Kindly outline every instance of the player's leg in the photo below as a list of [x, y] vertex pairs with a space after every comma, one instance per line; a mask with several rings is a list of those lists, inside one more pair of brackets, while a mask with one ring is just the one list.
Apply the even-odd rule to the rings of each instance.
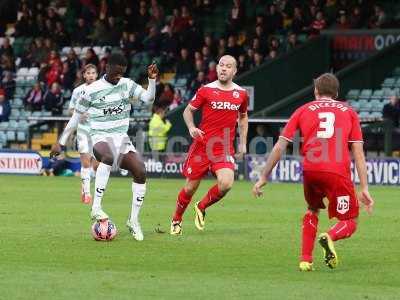
[[342, 239], [349, 238], [357, 230], [357, 219], [359, 212], [359, 208], [353, 185], [350, 178], [345, 178], [341, 176], [336, 175], [331, 176], [330, 187], [330, 193], [328, 194], [329, 202], [329, 217], [331, 218], [335, 217], [340, 221], [332, 227], [326, 232], [321, 234], [319, 238], [319, 242], [324, 251], [325, 262], [329, 268], [335, 268], [338, 263], [338, 259], [336, 251], [335, 252], [334, 242]]
[[196, 227], [200, 230], [204, 230], [205, 222], [205, 213], [207, 208], [222, 199], [228, 192], [231, 188], [233, 184], [234, 180], [234, 173], [233, 169], [229, 168], [223, 168], [215, 170], [215, 172], [217, 179], [217, 184], [211, 187], [207, 193], [200, 202], [196, 203], [195, 208], [195, 223]]
[[181, 190], [178, 195], [176, 203], [176, 207], [174, 215], [172, 219], [170, 233], [173, 235], [182, 235], [182, 221], [183, 215], [187, 207], [190, 203], [193, 196], [197, 190], [201, 182], [201, 179], [191, 179], [187, 178], [185, 186]]
[[182, 221], [183, 215], [187, 207], [191, 201], [192, 197], [197, 190], [200, 184], [201, 180], [208, 172], [210, 166], [210, 162], [207, 157], [204, 145], [194, 142], [190, 147], [186, 161], [185, 161], [182, 173], [186, 178], [186, 183], [179, 193], [177, 198], [175, 211], [171, 225], [171, 234], [174, 235], [182, 234]]
[[91, 160], [89, 140], [90, 138], [88, 133], [79, 129], [78, 128], [77, 136], [78, 146], [78, 150], [80, 154], [81, 168], [81, 201], [86, 204], [90, 204], [92, 200], [90, 189], [91, 174]]
[[300, 262], [299, 267], [301, 271], [313, 271], [313, 252], [317, 233], [318, 225], [318, 219], [319, 209], [315, 209], [309, 207], [309, 208], [303, 218], [302, 229], [301, 254]]
[[98, 167], [96, 171], [95, 186], [95, 193], [92, 206], [92, 210], [91, 214], [92, 218], [99, 220], [102, 219], [106, 219], [109, 217], [103, 212], [101, 204], [102, 200], [108, 181], [113, 163], [114, 157], [111, 149], [106, 142], [99, 142], [94, 145], [93, 150], [94, 155], [99, 163]]
[[133, 236], [137, 240], [143, 240], [143, 235], [139, 221], [139, 217], [140, 211], [144, 201], [146, 190], [146, 173], [145, 166], [143, 160], [140, 155], [136, 152], [130, 151], [122, 156], [120, 163], [120, 168], [130, 171], [133, 177], [132, 188], [132, 201], [130, 217], [127, 222], [127, 226]]
[[86, 153], [81, 153], [80, 155], [81, 167], [81, 180], [82, 184], [81, 195], [81, 201], [86, 204], [90, 204], [92, 200], [90, 189], [91, 174], [91, 158], [90, 154]]
[[303, 174], [303, 178], [304, 196], [308, 206], [308, 209], [303, 218], [302, 225], [301, 250], [301, 254], [299, 268], [302, 271], [313, 271], [313, 253], [318, 227], [318, 218], [319, 210], [326, 208], [323, 202], [324, 194], [323, 189], [320, 188], [320, 181], [319, 183], [320, 174], [315, 172], [309, 172], [305, 171]]

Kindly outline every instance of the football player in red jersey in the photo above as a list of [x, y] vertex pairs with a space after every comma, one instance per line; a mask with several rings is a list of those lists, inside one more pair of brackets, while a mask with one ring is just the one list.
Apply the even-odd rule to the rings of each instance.
[[[205, 212], [207, 208], [222, 199], [232, 187], [234, 180], [234, 156], [235, 151], [233, 143], [235, 136], [236, 124], [238, 123], [240, 138], [238, 155], [243, 156], [246, 152], [246, 145], [248, 126], [247, 106], [248, 102], [248, 95], [245, 89], [235, 84], [232, 80], [237, 70], [236, 60], [231, 56], [227, 55], [220, 58], [217, 68], [218, 80], [201, 87], [186, 108], [183, 114], [184, 119], [193, 140], [184, 165], [183, 174], [187, 179], [185, 185], [178, 194], [175, 212], [171, 224], [171, 235], [182, 235], [182, 217], [194, 194], [198, 188], [203, 177], [210, 171], [216, 176], [217, 182], [200, 201], [195, 204], [195, 224], [198, 230], [204, 230], [205, 224]], [[194, 124], [193, 115], [199, 108], [202, 112], [202, 120], [198, 127]]]
[[[297, 109], [291, 117], [268, 158], [260, 178], [253, 188], [253, 194], [257, 197], [262, 195], [261, 189], [267, 182], [269, 175], [287, 147], [288, 143], [293, 141], [296, 130], [300, 130], [303, 140], [302, 153], [304, 157], [303, 166], [303, 176], [304, 194], [308, 209], [303, 219], [302, 236], [302, 249], [299, 267], [301, 271], [313, 271], [313, 250], [317, 231], [319, 210], [325, 208], [323, 201], [324, 196], [329, 200], [328, 208], [329, 218], [335, 217], [340, 221], [327, 231], [319, 236], [319, 244], [323, 247], [325, 263], [331, 268], [335, 268], [339, 262], [334, 246], [334, 241], [350, 237], [356, 230], [359, 211], [358, 199], [364, 204], [368, 213], [372, 213], [374, 202], [368, 191], [366, 164], [363, 149], [363, 141], [362, 134], [357, 113], [344, 103], [333, 100], [338, 96], [339, 82], [333, 74], [327, 73], [322, 75], [314, 81], [315, 100], [304, 105]], [[354, 157], [356, 167], [360, 180], [360, 192], [357, 199], [351, 177], [350, 169], [351, 165], [349, 147]]]

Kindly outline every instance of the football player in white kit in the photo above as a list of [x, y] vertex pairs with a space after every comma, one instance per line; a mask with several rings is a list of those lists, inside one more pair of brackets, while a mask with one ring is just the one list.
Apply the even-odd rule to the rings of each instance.
[[[96, 170], [98, 164], [96, 160], [92, 159], [92, 145], [90, 137], [90, 128], [89, 121], [84, 122], [80, 122], [77, 128], [69, 128], [68, 124], [60, 138], [59, 143], [60, 145], [65, 146], [70, 133], [76, 129], [77, 135], [78, 152], [80, 153], [81, 169], [81, 179], [82, 183], [81, 192], [81, 201], [86, 204], [90, 204], [92, 202], [92, 198], [90, 189], [91, 175], [91, 170], [92, 162], [94, 167]], [[85, 88], [93, 82], [97, 80], [98, 74], [97, 67], [92, 64], [86, 64], [83, 69], [83, 75], [84, 83], [80, 85], [73, 90], [69, 106], [70, 113], [73, 114], [80, 97], [81, 97]]]

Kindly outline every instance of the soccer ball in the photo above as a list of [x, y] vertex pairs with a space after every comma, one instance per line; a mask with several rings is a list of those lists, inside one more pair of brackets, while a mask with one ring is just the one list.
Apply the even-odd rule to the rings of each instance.
[[93, 238], [97, 241], [111, 241], [117, 234], [117, 230], [116, 226], [111, 220], [107, 219], [107, 220], [96, 221], [92, 226], [91, 231]]

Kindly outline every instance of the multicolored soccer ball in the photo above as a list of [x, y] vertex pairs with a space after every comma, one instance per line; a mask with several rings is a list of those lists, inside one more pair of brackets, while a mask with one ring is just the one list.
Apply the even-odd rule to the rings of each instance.
[[91, 231], [93, 238], [97, 241], [111, 241], [117, 234], [117, 229], [115, 224], [110, 220], [102, 220], [100, 221], [96, 221], [92, 226]]

